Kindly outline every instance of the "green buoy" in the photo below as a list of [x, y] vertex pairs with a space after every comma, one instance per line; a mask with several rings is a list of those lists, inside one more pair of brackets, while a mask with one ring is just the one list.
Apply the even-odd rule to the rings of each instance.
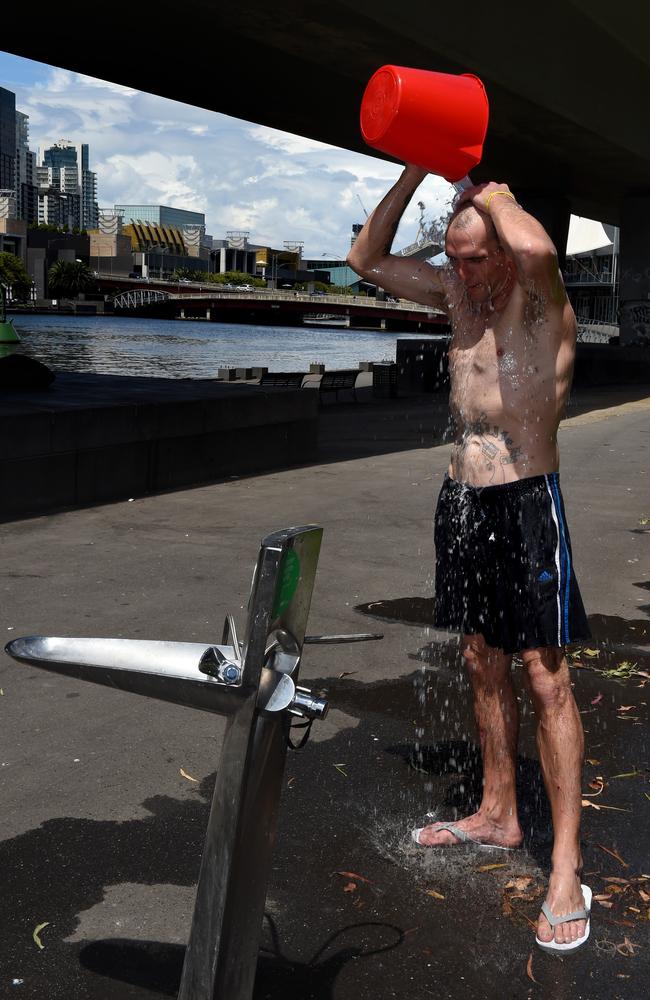
[[0, 320], [0, 344], [20, 343], [20, 337], [15, 329], [11, 320]]

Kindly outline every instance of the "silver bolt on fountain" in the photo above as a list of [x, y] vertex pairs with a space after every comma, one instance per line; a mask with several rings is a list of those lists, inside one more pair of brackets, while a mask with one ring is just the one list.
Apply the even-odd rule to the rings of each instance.
[[13, 639], [4, 649], [13, 659], [59, 673], [228, 717], [202, 857], [193, 918], [177, 1000], [251, 1000], [291, 718], [325, 719], [328, 703], [296, 683], [304, 643], [352, 642], [383, 637], [375, 634], [305, 636], [323, 530], [314, 525], [284, 529], [263, 538], [253, 578], [245, 632], [240, 644], [232, 615], [227, 615], [221, 644], [99, 638], [67, 638], [32, 636]]

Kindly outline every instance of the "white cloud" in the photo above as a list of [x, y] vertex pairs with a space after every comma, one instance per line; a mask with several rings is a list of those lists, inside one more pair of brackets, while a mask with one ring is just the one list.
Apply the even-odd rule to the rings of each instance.
[[[230, 229], [248, 230], [253, 241], [281, 246], [284, 240], [302, 240], [308, 255], [335, 252], [344, 255], [349, 247], [352, 223], [365, 221], [359, 198], [370, 212], [400, 173], [399, 165], [302, 137], [281, 132], [79, 74], [23, 60], [21, 64], [34, 67], [35, 82], [9, 85], [17, 93], [17, 107], [30, 116], [31, 148], [48, 146], [62, 138], [89, 143], [91, 166], [97, 173], [100, 208], [119, 203], [160, 203], [205, 212], [207, 231], [218, 238]], [[406, 211], [396, 239], [396, 247], [411, 242], [416, 236], [419, 215], [417, 200], [424, 200], [428, 219], [442, 212], [453, 190], [440, 178], [428, 177]]]

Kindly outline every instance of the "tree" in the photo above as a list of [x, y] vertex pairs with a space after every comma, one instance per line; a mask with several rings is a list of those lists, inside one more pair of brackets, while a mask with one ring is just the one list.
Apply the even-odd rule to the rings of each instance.
[[75, 298], [81, 293], [87, 291], [95, 285], [95, 278], [88, 265], [81, 261], [70, 262], [62, 260], [57, 260], [48, 271], [48, 285], [50, 296], [58, 298]]
[[32, 283], [21, 258], [9, 252], [1, 252], [0, 257], [0, 283], [11, 291], [12, 298], [21, 301], [26, 301], [29, 297], [31, 291]]

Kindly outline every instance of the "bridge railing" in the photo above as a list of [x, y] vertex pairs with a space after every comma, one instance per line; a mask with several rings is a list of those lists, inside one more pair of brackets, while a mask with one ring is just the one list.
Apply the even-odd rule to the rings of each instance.
[[[144, 305], [165, 300], [202, 301], [210, 300], [229, 301], [249, 301], [253, 300], [301, 303], [313, 306], [318, 305], [320, 311], [326, 312], [329, 305], [352, 306], [356, 309], [379, 309], [398, 312], [406, 311], [427, 314], [442, 312], [432, 307], [403, 300], [378, 300], [374, 298], [359, 295], [315, 294], [302, 291], [285, 291], [257, 288], [251, 291], [222, 290], [215, 284], [214, 288], [204, 285], [197, 289], [187, 287], [182, 290], [168, 291], [176, 282], [151, 282], [151, 287], [128, 289], [120, 292], [113, 297], [114, 304], [119, 308], [134, 308]], [[160, 287], [156, 288], [155, 284], [164, 285], [164, 289]]]
[[401, 300], [396, 302], [378, 300], [361, 296], [328, 295], [317, 296], [302, 292], [292, 293], [286, 293], [263, 289], [256, 289], [255, 291], [242, 293], [231, 291], [226, 292], [210, 291], [169, 293], [169, 299], [197, 300], [206, 299], [233, 300], [242, 300], [249, 301], [253, 299], [289, 302], [300, 302], [306, 304], [317, 305], [326, 313], [328, 305], [354, 305], [355, 309], [359, 307], [371, 309], [379, 307], [383, 309], [398, 311], [411, 311], [428, 313], [440, 311], [428, 306]]

